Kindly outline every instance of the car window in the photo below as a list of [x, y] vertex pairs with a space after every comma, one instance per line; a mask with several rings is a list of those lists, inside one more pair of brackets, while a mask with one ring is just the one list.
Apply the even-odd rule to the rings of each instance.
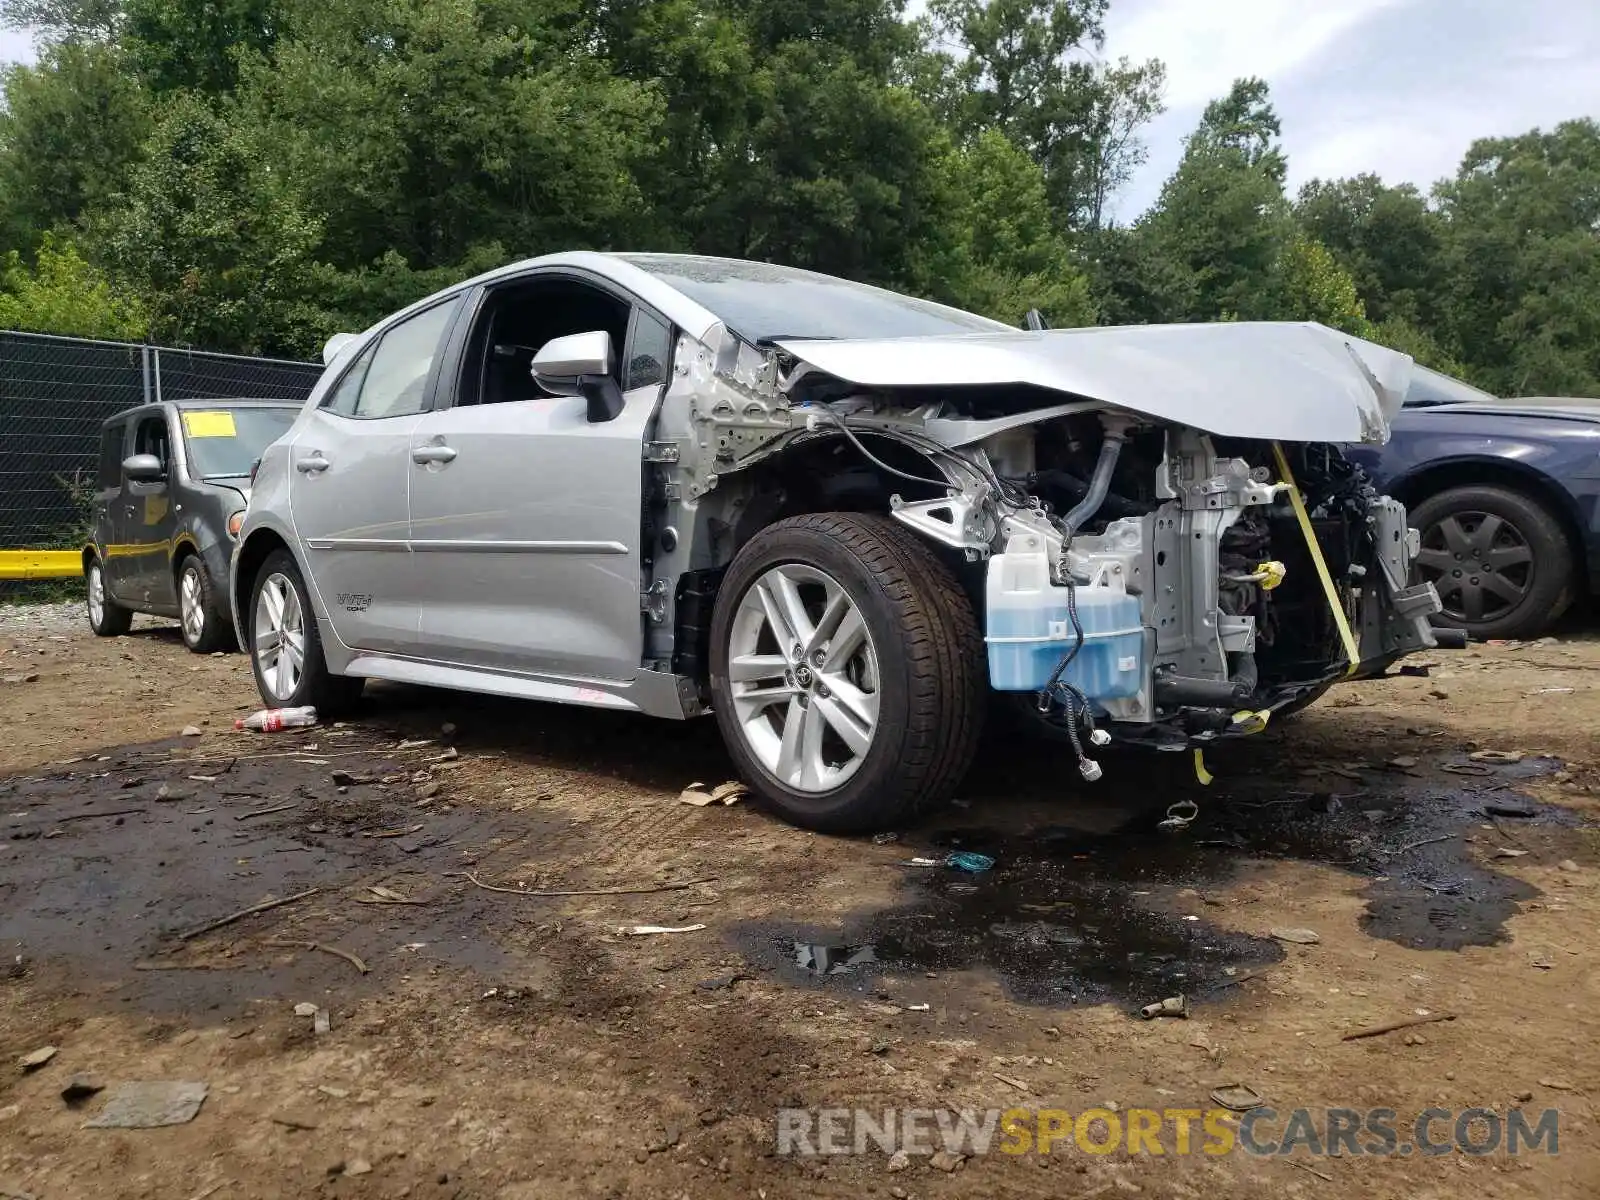
[[354, 416], [362, 385], [376, 349], [375, 344], [366, 349], [350, 366], [337, 386], [322, 402], [322, 407], [343, 416]]
[[102, 427], [97, 473], [97, 485], [100, 489], [115, 488], [121, 483], [121, 463], [123, 459], [123, 448], [126, 426], [121, 420]]
[[552, 398], [531, 375], [531, 365], [539, 350], [555, 337], [602, 330], [610, 337], [612, 349], [612, 375], [621, 383], [631, 307], [627, 301], [582, 279], [550, 275], [515, 281], [492, 290], [486, 298], [469, 337], [454, 402], [459, 405], [512, 403]]
[[754, 343], [785, 338], [894, 338], [929, 335], [957, 335], [1016, 331], [1012, 327], [971, 313], [875, 287], [814, 272], [771, 264], [708, 257], [646, 254], [623, 256], [625, 260], [657, 277], [722, 319], [734, 331]]
[[167, 420], [164, 414], [141, 418], [135, 430], [133, 453], [154, 455], [161, 463], [164, 471], [170, 466], [170, 440]]
[[299, 409], [266, 407], [232, 408], [219, 406], [202, 409], [184, 409], [180, 417], [190, 476], [199, 479], [215, 479], [247, 477], [267, 446], [287, 432], [298, 414]]
[[1460, 403], [1499, 403], [1498, 398], [1460, 380], [1417, 364], [1414, 368], [1410, 384], [1403, 403], [1405, 407], [1430, 407]]
[[432, 365], [460, 300], [453, 298], [406, 319], [385, 332], [377, 344], [358, 359], [324, 405], [332, 411], [362, 420], [420, 414], [426, 406], [426, 387]]
[[624, 391], [665, 382], [672, 349], [671, 328], [665, 322], [642, 309], [635, 308], [632, 339], [622, 385]]

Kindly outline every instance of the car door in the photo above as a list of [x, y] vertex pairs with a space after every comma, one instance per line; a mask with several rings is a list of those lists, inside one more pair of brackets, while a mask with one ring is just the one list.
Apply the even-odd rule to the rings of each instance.
[[419, 614], [409, 546], [410, 446], [413, 432], [428, 403], [437, 353], [459, 306], [454, 296], [389, 327], [353, 361], [325, 399], [298, 430], [291, 448], [290, 508], [313, 586], [339, 640], [351, 648], [407, 654], [415, 648]]
[[[610, 422], [589, 423], [585, 398], [521, 393], [484, 382], [476, 395], [470, 368], [441, 383], [440, 403], [418, 422], [412, 437], [411, 493], [412, 543], [423, 588], [421, 635], [427, 656], [437, 661], [484, 668], [592, 679], [629, 679], [638, 671], [642, 655], [641, 580], [642, 447], [665, 380], [671, 345], [669, 323], [626, 300], [615, 297], [615, 376], [623, 390], [623, 411]], [[570, 326], [592, 323], [581, 297], [565, 296], [558, 313], [534, 320], [546, 333], [587, 332]], [[470, 327], [457, 332], [469, 350], [491, 358], [508, 347], [483, 344], [484, 305]], [[526, 362], [537, 346], [510, 347], [515, 373], [526, 379]]]
[[122, 551], [120, 540], [127, 526], [125, 507], [128, 501], [124, 494], [125, 486], [122, 463], [128, 452], [126, 447], [129, 425], [125, 419], [119, 418], [108, 422], [102, 427], [94, 499], [91, 537], [102, 564], [102, 578], [109, 597], [127, 602], [135, 598], [131, 567], [134, 559]]
[[[163, 478], [146, 482], [124, 479], [121, 524], [117, 542], [126, 558], [125, 577], [132, 600], [141, 607], [170, 610], [176, 608], [176, 587], [171, 570], [171, 553], [177, 517], [174, 507], [173, 434], [168, 413], [160, 408], [143, 411], [134, 420], [130, 455], [152, 455], [162, 463]], [[116, 581], [111, 588], [115, 595], [122, 590]]]

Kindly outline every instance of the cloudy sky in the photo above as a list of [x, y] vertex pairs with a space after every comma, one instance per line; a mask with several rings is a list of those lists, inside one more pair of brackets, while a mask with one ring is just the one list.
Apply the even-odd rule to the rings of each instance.
[[[1167, 112], [1146, 132], [1151, 159], [1116, 205], [1119, 218], [1129, 219], [1153, 202], [1207, 101], [1226, 92], [1234, 78], [1254, 73], [1269, 80], [1283, 125], [1292, 188], [1311, 178], [1375, 171], [1390, 182], [1410, 181], [1424, 187], [1454, 172], [1463, 153], [1476, 137], [1512, 134], [1580, 115], [1600, 117], [1600, 0], [1110, 0], [1106, 56], [1162, 59], [1168, 66]], [[32, 57], [27, 36], [0, 31], [0, 61]]]
[[1162, 59], [1168, 66], [1167, 112], [1146, 133], [1151, 159], [1118, 204], [1119, 218], [1132, 217], [1153, 201], [1181, 153], [1181, 140], [1195, 125], [1207, 101], [1226, 92], [1233, 79], [1251, 73], [1268, 79], [1283, 126], [1292, 189], [1308, 179], [1373, 171], [1392, 183], [1410, 181], [1424, 187], [1452, 173], [1474, 138], [1510, 134], [1584, 115], [1600, 118], [1600, 4], [1593, 0], [1227, 0], [1110, 0], [1106, 55]]
[[0, 62], [12, 62], [32, 59], [31, 39], [26, 35], [9, 29], [0, 31]]

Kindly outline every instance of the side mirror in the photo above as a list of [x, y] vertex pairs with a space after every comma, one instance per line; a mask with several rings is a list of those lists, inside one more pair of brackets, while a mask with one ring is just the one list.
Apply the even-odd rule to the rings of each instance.
[[555, 394], [584, 396], [588, 403], [588, 420], [592, 423], [608, 422], [620, 414], [623, 406], [620, 388], [611, 374], [613, 360], [611, 338], [606, 331], [593, 331], [555, 338], [546, 343], [532, 359], [531, 375], [543, 388]]
[[155, 455], [145, 453], [132, 455], [123, 460], [122, 467], [125, 476], [129, 481], [144, 483], [165, 482], [166, 471], [161, 462]]
[[356, 340], [359, 335], [351, 333], [342, 332], [333, 334], [325, 343], [322, 353], [323, 361], [325, 365], [331, 364], [345, 346]]

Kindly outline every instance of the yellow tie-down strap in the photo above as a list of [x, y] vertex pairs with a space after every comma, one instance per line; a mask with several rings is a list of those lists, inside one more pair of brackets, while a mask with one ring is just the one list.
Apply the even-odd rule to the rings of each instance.
[[1359, 646], [1344, 609], [1317, 539], [1302, 497], [1280, 443], [1273, 442], [1273, 450], [1279, 472], [1288, 489], [1289, 498], [1307, 545], [1345, 649], [1348, 662], [1345, 674], [1354, 674], [1360, 664]]

